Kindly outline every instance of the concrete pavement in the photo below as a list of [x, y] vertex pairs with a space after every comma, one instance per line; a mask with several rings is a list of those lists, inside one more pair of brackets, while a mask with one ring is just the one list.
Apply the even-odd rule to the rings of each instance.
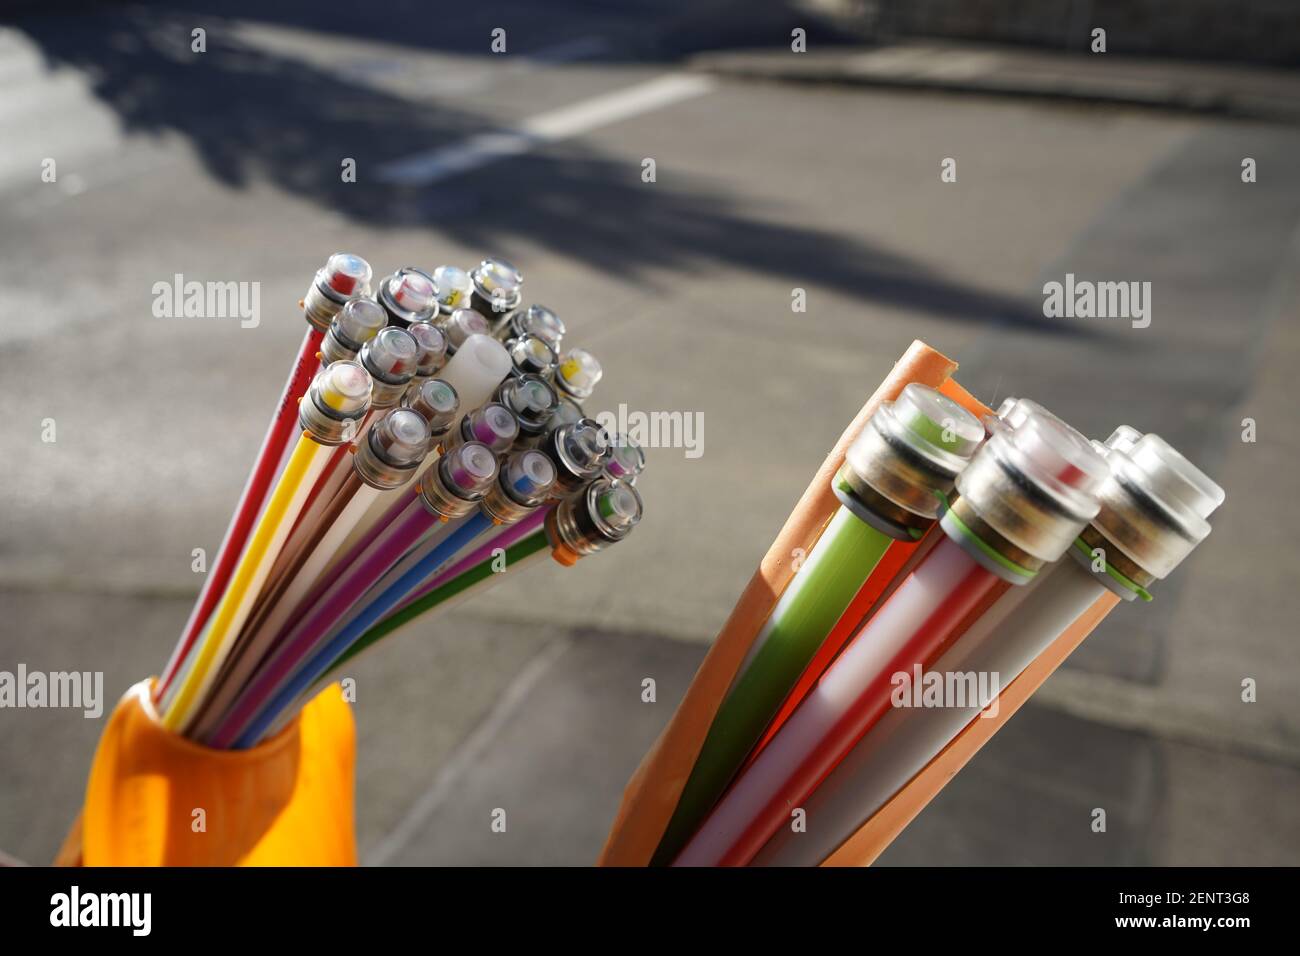
[[[709, 93], [597, 127], [429, 186], [391, 187], [370, 174], [385, 163], [503, 129], [681, 69], [648, 6], [588, 19], [580, 36], [520, 7], [502, 11], [519, 56], [485, 54], [488, 20], [472, 19], [437, 37], [378, 31], [352, 38], [250, 9], [241, 16], [210, 18], [208, 58], [195, 63], [177, 44], [193, 19], [125, 8], [60, 22], [29, 17], [0, 33], [2, 139], [0, 283], [9, 411], [0, 427], [2, 667], [103, 669], [110, 697], [163, 664], [197, 587], [189, 552], [216, 546], [302, 327], [294, 305], [324, 255], [343, 247], [366, 255], [381, 273], [408, 262], [469, 264], [494, 251], [523, 266], [530, 298], [552, 305], [606, 366], [602, 406], [702, 413], [704, 456], [655, 448], [643, 486], [648, 517], [629, 542], [570, 571], [543, 565], [502, 586], [502, 605], [470, 604], [358, 661], [359, 839], [367, 860], [404, 863], [582, 863], [593, 859], [627, 776], [669, 715], [709, 641], [825, 450], [908, 341], [921, 336], [964, 362], [961, 378], [986, 400], [1028, 393], [1098, 436], [1125, 419], [1184, 443], [1229, 492], [1213, 537], [1149, 606], [1108, 623], [888, 853], [887, 863], [1295, 862], [1300, 728], [1295, 703], [1292, 470], [1300, 457], [1287, 386], [1297, 355], [1296, 244], [1300, 192], [1284, 173], [1300, 136], [1290, 127], [1136, 109], [721, 80]], [[100, 723], [56, 711], [0, 713], [0, 848], [34, 862], [50, 858], [74, 809]], [[1041, 284], [1066, 273], [1153, 282], [1155, 311], [1150, 328], [1042, 318]], [[152, 318], [151, 286], [174, 275], [262, 283], [262, 324]], [[1109, 838], [1088, 833], [1087, 808], [1113, 807]], [[340, 157], [358, 158], [358, 183], [338, 182]], [[43, 156], [58, 158], [60, 183], [39, 182]], [[1260, 680], [1259, 703], [1239, 702], [1244, 676]], [[1259, 182], [1240, 182], [1240, 157], [1257, 158]], [[506, 835], [487, 828], [494, 808], [510, 811]], [[1244, 416], [1259, 422], [1258, 443], [1239, 440]], [[792, 288], [807, 290], [808, 313], [790, 312]], [[957, 158], [957, 183], [939, 181], [943, 158]], [[644, 676], [657, 678], [657, 703], [639, 700]], [[57, 421], [58, 442], [41, 442], [43, 419]], [[656, 159], [656, 182], [641, 182], [643, 159]]]

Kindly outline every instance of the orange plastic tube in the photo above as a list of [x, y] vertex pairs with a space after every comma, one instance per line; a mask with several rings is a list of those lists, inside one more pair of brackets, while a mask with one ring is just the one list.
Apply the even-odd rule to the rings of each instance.
[[639, 866], [648, 864], [672, 815], [721, 700], [754, 639], [793, 574], [792, 558], [797, 548], [809, 552], [839, 505], [830, 483], [847, 450], [881, 402], [895, 399], [906, 383], [917, 382], [939, 388], [979, 414], [988, 412], [959, 386], [946, 384], [957, 363], [925, 344], [915, 340], [832, 448], [752, 577], [708, 653], [678, 709], [625, 788], [622, 802], [599, 860], [600, 865]]
[[355, 730], [351, 713], [338, 684], [325, 689], [304, 708], [298, 718], [275, 737], [248, 751], [212, 750], [162, 728], [151, 702], [151, 681], [141, 681], [121, 699], [104, 730], [91, 767], [82, 813], [55, 861], [59, 865], [112, 866], [355, 866], [354, 818]]

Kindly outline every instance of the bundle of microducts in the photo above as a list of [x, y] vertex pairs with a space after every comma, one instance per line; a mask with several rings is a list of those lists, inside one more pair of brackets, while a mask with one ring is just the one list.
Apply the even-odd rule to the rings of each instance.
[[472, 270], [401, 268], [371, 288], [372, 267], [358, 256], [339, 252], [316, 274], [301, 305], [309, 326], [235, 514], [172, 657], [154, 687], [154, 701], [164, 727], [215, 748], [247, 749], [272, 736], [333, 678], [338, 666], [402, 628], [475, 595], [548, 554], [565, 567], [624, 539], [641, 519], [643, 503], [635, 486], [645, 462], [643, 451], [625, 436], [608, 433], [582, 410], [603, 375], [591, 353], [568, 345], [564, 323], [541, 305], [523, 306], [523, 275], [505, 259], [487, 258]]
[[[980, 735], [1003, 690], [1017, 705], [1046, 675], [1029, 673], [1062, 642], [1073, 644], [1120, 600], [1142, 599], [1209, 534], [1208, 515], [1224, 501], [1222, 490], [1160, 437], [1120, 425], [1105, 442], [1091, 441], [1030, 400], [1006, 400], [995, 415], [958, 388], [947, 388], [959, 401], [920, 381], [892, 381], [840, 458], [828, 486], [836, 503], [779, 596], [750, 586], [702, 668], [682, 707], [630, 785], [601, 861], [608, 864], [707, 865], [804, 865], [868, 863], [962, 764], [949, 755]], [[814, 509], [807, 495], [798, 512]]]

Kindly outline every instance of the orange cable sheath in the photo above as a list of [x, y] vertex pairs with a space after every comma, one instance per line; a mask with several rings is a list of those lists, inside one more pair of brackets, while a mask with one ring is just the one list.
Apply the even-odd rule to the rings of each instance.
[[792, 577], [792, 557], [796, 550], [809, 551], [838, 507], [830, 484], [850, 445], [882, 402], [893, 400], [909, 382], [916, 382], [940, 388], [956, 368], [956, 363], [920, 341], [914, 341], [837, 441], [767, 552], [720, 631], [670, 722], [650, 749], [625, 788], [622, 802], [597, 863], [607, 866], [643, 866], [649, 862], [673, 812], [720, 703], [761, 626]]

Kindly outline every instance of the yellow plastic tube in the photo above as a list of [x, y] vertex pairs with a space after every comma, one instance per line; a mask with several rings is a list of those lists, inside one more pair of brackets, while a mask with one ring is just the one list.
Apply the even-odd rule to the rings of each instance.
[[168, 729], [179, 731], [186, 727], [221, 666], [250, 612], [284, 543], [316, 480], [332, 455], [334, 448], [317, 443], [309, 433], [303, 432], [237, 566], [236, 570], [203, 635], [193, 665], [181, 679], [174, 698], [164, 704], [163, 721]]
[[322, 690], [283, 731], [253, 749], [219, 752], [164, 729], [152, 704], [150, 679], [133, 686], [118, 704], [104, 730], [91, 767], [82, 813], [55, 861], [57, 865], [116, 866], [356, 866], [354, 818], [355, 730], [350, 710], [337, 683]]

